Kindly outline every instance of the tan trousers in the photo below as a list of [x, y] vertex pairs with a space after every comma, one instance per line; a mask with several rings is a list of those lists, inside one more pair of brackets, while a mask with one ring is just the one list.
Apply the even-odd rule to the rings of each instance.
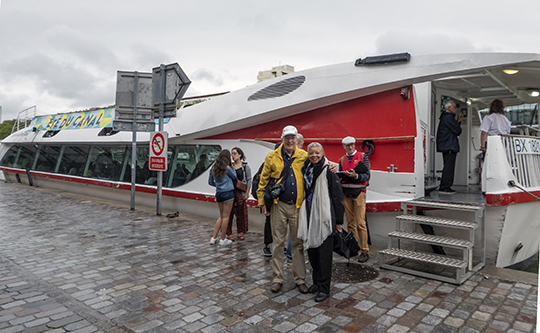
[[344, 197], [343, 200], [347, 222], [347, 226], [348, 232], [352, 232], [354, 236], [358, 241], [362, 252], [369, 253], [368, 239], [365, 216], [366, 206], [366, 192], [361, 192], [356, 198]]
[[278, 203], [273, 205], [271, 213], [271, 227], [273, 240], [272, 247], [272, 259], [271, 259], [273, 274], [273, 283], [284, 283], [284, 246], [287, 239], [287, 227], [289, 229], [292, 247], [291, 251], [292, 255], [292, 262], [293, 276], [294, 280], [297, 285], [305, 283], [305, 278], [306, 274], [303, 241], [297, 238], [298, 225], [297, 223], [298, 211], [295, 204], [291, 205], [278, 201]]

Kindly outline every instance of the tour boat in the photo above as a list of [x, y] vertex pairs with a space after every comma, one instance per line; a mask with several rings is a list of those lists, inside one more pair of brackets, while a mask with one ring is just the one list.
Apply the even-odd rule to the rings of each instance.
[[[388, 266], [387, 258], [421, 260], [416, 253], [452, 256], [462, 263], [448, 262], [448, 266], [460, 265], [461, 275], [477, 270], [486, 264], [507, 268], [532, 256], [539, 251], [540, 219], [540, 140], [535, 126], [514, 126], [512, 134], [488, 137], [488, 149], [482, 162], [480, 147], [480, 110], [488, 107], [496, 97], [507, 106], [540, 103], [540, 54], [488, 53], [421, 55], [403, 53], [354, 59], [349, 62], [299, 71], [245, 87], [178, 110], [175, 118], [167, 119], [164, 128], [168, 135], [168, 164], [163, 176], [163, 209], [216, 217], [218, 212], [214, 197], [215, 189], [207, 184], [209, 167], [221, 149], [242, 148], [253, 175], [280, 138], [283, 127], [293, 124], [305, 138], [304, 150], [310, 142], [321, 142], [329, 160], [337, 162], [345, 152], [340, 141], [347, 135], [357, 138], [356, 148], [370, 155], [371, 177], [367, 191], [367, 218], [372, 245], [397, 249], [381, 253], [381, 265]], [[59, 189], [114, 200], [130, 201], [132, 132], [114, 132], [114, 107], [61, 114], [36, 116], [29, 126], [14, 133], [0, 143], [0, 167], [7, 181]], [[442, 155], [436, 152], [435, 137], [440, 114], [448, 100], [453, 100], [464, 115], [454, 182], [457, 195], [444, 195], [436, 190], [442, 167]], [[149, 132], [138, 132], [137, 137], [137, 171], [136, 204], [156, 205], [156, 172], [148, 170]], [[251, 223], [264, 223], [255, 199], [249, 199], [249, 218]], [[465, 238], [465, 243], [448, 243], [451, 238]], [[418, 224], [428, 233], [417, 232]], [[425, 220], [410, 220], [411, 215]], [[426, 264], [437, 261], [430, 257]]]

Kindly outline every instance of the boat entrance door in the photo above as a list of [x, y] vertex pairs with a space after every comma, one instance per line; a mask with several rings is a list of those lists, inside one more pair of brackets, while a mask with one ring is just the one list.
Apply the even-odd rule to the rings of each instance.
[[459, 186], [466, 186], [474, 184], [479, 184], [479, 167], [478, 163], [479, 135], [478, 131], [479, 123], [478, 114], [477, 110], [472, 110], [467, 104], [465, 99], [459, 98], [457, 93], [450, 90], [443, 89], [431, 86], [429, 136], [430, 144], [428, 150], [429, 158], [425, 176], [426, 182], [426, 190], [438, 188], [442, 174], [443, 164], [442, 153], [437, 152], [436, 138], [440, 117], [445, 110], [445, 104], [449, 101], [455, 101], [457, 109], [456, 114], [456, 120], [460, 113], [464, 114], [461, 123], [462, 132], [459, 136], [460, 151], [457, 156], [454, 177], [454, 185]]

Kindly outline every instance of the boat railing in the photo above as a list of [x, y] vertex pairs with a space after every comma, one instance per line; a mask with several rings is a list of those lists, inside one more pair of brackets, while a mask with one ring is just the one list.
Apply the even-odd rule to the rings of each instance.
[[535, 136], [515, 135], [501, 135], [500, 137], [505, 150], [507, 159], [513, 174], [518, 182], [525, 188], [540, 188], [540, 137]]
[[34, 106], [29, 107], [19, 112], [19, 113], [16, 120], [13, 125], [11, 134], [18, 131], [29, 126], [32, 120], [36, 115], [36, 112], [37, 108], [34, 104]]
[[518, 130], [520, 135], [533, 136], [540, 137], [540, 129], [538, 128], [536, 128], [530, 125], [517, 125], [516, 127]]

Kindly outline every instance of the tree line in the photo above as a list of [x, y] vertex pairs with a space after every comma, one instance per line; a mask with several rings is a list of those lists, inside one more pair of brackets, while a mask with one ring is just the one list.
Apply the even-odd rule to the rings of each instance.
[[0, 140], [2, 140], [11, 134], [13, 126], [16, 121], [15, 119], [11, 120], [7, 120], [1, 123], [0, 124]]

